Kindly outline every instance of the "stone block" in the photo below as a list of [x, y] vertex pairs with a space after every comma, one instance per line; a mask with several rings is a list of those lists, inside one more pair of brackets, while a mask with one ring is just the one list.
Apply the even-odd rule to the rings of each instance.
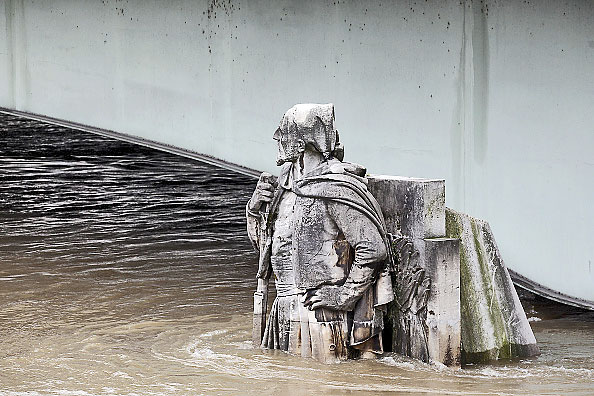
[[[416, 245], [410, 238], [400, 237], [392, 244], [393, 256], [395, 260], [395, 271], [393, 277], [395, 300], [393, 304], [389, 305], [386, 320], [392, 333], [392, 351], [426, 362], [434, 362], [456, 367], [460, 367], [460, 341], [461, 337], [460, 314], [459, 240], [455, 239], [441, 238], [418, 240]], [[415, 245], [422, 247], [418, 250]]]
[[397, 269], [394, 275], [396, 300], [394, 304], [389, 307], [387, 319], [393, 332], [392, 339], [392, 350], [426, 362], [432, 361], [451, 366], [460, 366], [460, 313], [459, 240], [445, 238], [445, 181], [402, 177], [370, 175], [368, 179], [368, 188], [377, 200], [382, 210], [386, 223], [387, 231], [394, 235], [401, 235], [409, 242], [393, 246]]
[[539, 351], [535, 338], [494, 238], [493, 234], [488, 223], [465, 214], [447, 208], [447, 237], [460, 238], [461, 317], [462, 363], [481, 363], [504, 358], [528, 357], [538, 355]]
[[445, 236], [445, 180], [439, 179], [424, 179], [395, 176], [367, 175], [369, 190], [379, 202], [383, 212], [388, 232], [395, 234], [398, 229], [404, 235], [413, 239], [419, 239], [441, 237]]
[[427, 313], [426, 322], [427, 328], [428, 352], [430, 360], [441, 363], [447, 366], [460, 366], [461, 358], [460, 289], [460, 244], [458, 239], [440, 238], [424, 239], [425, 247], [423, 255], [423, 260], [427, 276], [431, 279], [430, 291], [427, 303]]

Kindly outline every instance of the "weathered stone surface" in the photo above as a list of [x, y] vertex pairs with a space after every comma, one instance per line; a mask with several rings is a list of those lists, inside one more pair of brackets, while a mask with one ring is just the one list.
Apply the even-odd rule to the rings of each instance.
[[460, 256], [462, 343], [462, 363], [484, 362], [504, 358], [527, 357], [538, 355], [539, 351], [536, 341], [498, 248], [488, 223], [452, 210], [448, 208], [446, 212], [446, 221], [447, 237], [461, 239]]
[[421, 251], [416, 250], [410, 239], [402, 237], [395, 240], [393, 244], [393, 254], [395, 263], [394, 282], [395, 302], [389, 306], [387, 317], [392, 331], [392, 348], [395, 352], [427, 362], [438, 362], [448, 366], [460, 366], [460, 350], [459, 243], [457, 239], [440, 238], [420, 240], [424, 246]]
[[[389, 241], [379, 206], [361, 178], [365, 174], [362, 167], [341, 161], [343, 153], [334, 124], [334, 106], [330, 104], [299, 104], [286, 111], [273, 137], [278, 145], [277, 165], [282, 166], [278, 180], [267, 173], [262, 174], [246, 207], [248, 236], [259, 253], [258, 289], [254, 295], [253, 343], [261, 348], [282, 350], [328, 363], [355, 357], [375, 357], [383, 352], [381, 339], [385, 306], [394, 299], [387, 257]], [[273, 273], [276, 295], [268, 313], [266, 299], [266, 286]]]
[[391, 346], [393, 351], [426, 362], [430, 361], [428, 342], [427, 309], [427, 303], [431, 287], [431, 280], [424, 267], [424, 263], [420, 260], [419, 251], [415, 249], [411, 239], [404, 237], [393, 237], [391, 245], [394, 264], [393, 283], [395, 298], [394, 302], [388, 305], [387, 320], [391, 334]]
[[432, 180], [390, 176], [368, 176], [369, 183], [368, 187], [379, 203], [385, 217], [387, 230], [395, 236], [392, 247], [395, 264], [394, 280], [395, 302], [389, 306], [387, 321], [392, 331], [392, 349], [397, 352], [426, 362], [433, 361], [452, 366], [460, 366], [460, 351], [459, 244], [457, 240], [443, 238], [445, 234], [445, 180]]
[[461, 329], [460, 306], [460, 243], [458, 239], [443, 238], [425, 239], [424, 262], [427, 274], [431, 281], [431, 285], [427, 303], [428, 352], [431, 359], [449, 366], [460, 366], [461, 360]]
[[419, 239], [439, 237], [445, 236], [445, 180], [439, 179], [422, 179], [397, 176], [371, 175], [367, 176], [369, 182], [368, 186], [369, 190], [376, 198], [382, 208], [388, 232], [395, 233], [397, 229], [404, 235], [413, 239]]

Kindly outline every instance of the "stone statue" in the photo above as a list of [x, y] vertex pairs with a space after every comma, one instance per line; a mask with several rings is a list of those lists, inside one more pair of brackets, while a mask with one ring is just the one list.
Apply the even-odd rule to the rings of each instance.
[[[394, 299], [390, 274], [390, 244], [381, 210], [375, 198], [368, 192], [364, 167], [343, 161], [343, 150], [339, 142], [338, 132], [334, 127], [334, 106], [330, 104], [298, 104], [287, 111], [273, 137], [278, 145], [277, 165], [282, 166], [278, 179], [264, 172], [246, 208], [248, 235], [259, 254], [258, 289], [254, 297], [254, 342], [264, 348], [282, 350], [328, 363], [352, 358], [377, 356], [383, 352], [382, 338], [383, 320], [386, 305]], [[272, 274], [275, 280], [276, 297], [267, 316], [267, 283]]]

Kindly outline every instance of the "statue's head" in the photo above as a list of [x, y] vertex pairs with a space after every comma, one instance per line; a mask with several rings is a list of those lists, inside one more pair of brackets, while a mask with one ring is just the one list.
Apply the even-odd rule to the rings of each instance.
[[277, 165], [280, 165], [286, 162], [294, 162], [307, 150], [314, 150], [322, 154], [326, 160], [334, 156], [339, 156], [340, 146], [338, 142], [338, 133], [334, 126], [334, 108], [333, 104], [298, 104], [289, 109], [282, 118], [279, 126], [275, 132], [273, 137], [277, 142], [278, 146]]

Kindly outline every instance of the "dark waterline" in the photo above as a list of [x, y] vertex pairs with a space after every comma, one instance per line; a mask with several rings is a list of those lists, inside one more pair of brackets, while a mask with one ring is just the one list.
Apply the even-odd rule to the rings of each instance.
[[536, 359], [473, 367], [457, 373], [390, 355], [379, 362], [352, 362], [330, 367], [282, 354], [263, 353], [250, 348], [250, 317], [256, 257], [245, 234], [244, 206], [254, 187], [254, 179], [199, 162], [99, 136], [0, 113], [0, 346], [0, 394], [102, 394], [294, 394], [487, 394], [561, 394], [590, 395], [594, 393], [594, 314], [548, 304], [538, 299], [526, 298], [529, 316], [544, 355]]

